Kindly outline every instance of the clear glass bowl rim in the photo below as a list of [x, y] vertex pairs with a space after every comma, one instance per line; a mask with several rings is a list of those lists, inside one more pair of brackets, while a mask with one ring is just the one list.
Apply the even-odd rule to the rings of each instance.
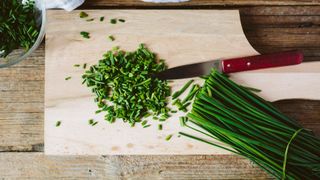
[[41, 3], [40, 4], [41, 7], [37, 7], [41, 9], [41, 25], [40, 32], [38, 36], [36, 41], [30, 49], [21, 56], [20, 56], [17, 58], [8, 59], [8, 63], [2, 64], [0, 64], [0, 68], [3, 68], [11, 66], [18, 63], [19, 62], [25, 59], [33, 53], [40, 45], [41, 44], [45, 34], [46, 15], [46, 10], [44, 0], [40, 0]]

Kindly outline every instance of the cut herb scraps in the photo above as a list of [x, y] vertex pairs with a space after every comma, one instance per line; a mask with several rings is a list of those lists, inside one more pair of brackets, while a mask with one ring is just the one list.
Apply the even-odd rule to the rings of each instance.
[[117, 23], [117, 19], [115, 18], [111, 19], [110, 20], [111, 25], [112, 24], [116, 24]]
[[85, 18], [89, 16], [86, 12], [82, 11], [79, 13], [79, 17], [81, 18]]
[[55, 125], [57, 127], [59, 127], [61, 125], [61, 121], [57, 121]]
[[105, 112], [105, 120], [109, 122], [114, 122], [116, 118], [118, 118], [133, 125], [138, 122], [141, 122], [141, 119], [148, 114], [150, 114], [156, 119], [161, 119], [162, 121], [168, 118], [170, 110], [167, 106], [167, 99], [170, 95], [170, 89], [166, 80], [161, 80], [153, 77], [152, 75], [160, 72], [166, 69], [166, 66], [163, 60], [158, 60], [155, 54], [149, 51], [142, 43], [137, 50], [133, 52], [125, 52], [118, 49], [106, 52], [101, 60], [96, 64], [91, 66], [82, 76], [85, 84], [90, 87], [95, 96], [95, 101], [99, 109], [97, 112]]
[[109, 34], [108, 38], [110, 41], [114, 41], [115, 40], [114, 36], [110, 35]]
[[80, 36], [81, 34], [83, 38], [89, 39], [90, 37], [90, 33], [85, 31], [81, 31], [80, 34]]

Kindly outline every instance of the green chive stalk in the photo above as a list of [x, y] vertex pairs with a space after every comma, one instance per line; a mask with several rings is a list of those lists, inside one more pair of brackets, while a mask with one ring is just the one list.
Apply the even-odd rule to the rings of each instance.
[[223, 142], [226, 146], [221, 146], [213, 141], [209, 141], [181, 132], [180, 134], [224, 149], [247, 158], [254, 162], [264, 170], [279, 179], [320, 179], [320, 140], [310, 131], [305, 129], [294, 120], [283, 114], [268, 102], [258, 96], [245, 87], [239, 85], [230, 80], [224, 75], [214, 69], [206, 79], [205, 84], [197, 94], [193, 104], [191, 112], [187, 116], [189, 119], [185, 126], [201, 133], [210, 138]]

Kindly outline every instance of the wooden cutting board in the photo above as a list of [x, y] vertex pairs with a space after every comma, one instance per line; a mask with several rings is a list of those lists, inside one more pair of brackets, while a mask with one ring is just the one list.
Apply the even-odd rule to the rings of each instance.
[[[140, 124], [133, 128], [119, 120], [112, 124], [105, 122], [102, 115], [98, 116], [94, 113], [97, 109], [90, 90], [82, 84], [81, 76], [84, 70], [72, 65], [87, 63], [91, 65], [96, 63], [101, 58], [103, 53], [115, 46], [119, 46], [126, 51], [135, 50], [140, 43], [145, 43], [150, 49], [158, 54], [159, 58], [165, 59], [169, 67], [173, 67], [181, 65], [221, 58], [227, 58], [245, 56], [258, 54], [248, 42], [242, 30], [239, 14], [237, 10], [220, 11], [206, 10], [98, 10], [86, 11], [94, 21], [90, 22], [79, 18], [79, 11], [68, 12], [56, 10], [49, 10], [48, 15], [46, 42], [45, 82], [45, 153], [52, 155], [76, 155], [83, 154], [87, 155], [108, 154], [228, 154], [228, 152], [184, 137], [177, 137], [179, 131], [197, 134], [190, 130], [180, 127], [178, 117], [184, 113], [176, 114], [163, 124], [163, 131], [156, 130], [158, 122], [150, 120], [152, 126], [143, 130]], [[320, 99], [320, 64], [315, 62], [293, 66], [232, 74], [233, 79], [241, 84], [262, 89], [260, 95], [270, 101], [292, 98]], [[188, 79], [174, 81], [171, 85], [174, 92], [179, 89]], [[120, 18], [125, 19], [126, 23], [109, 24], [110, 18]], [[91, 39], [81, 38], [80, 31], [90, 32]], [[88, 119], [93, 118], [100, 123], [93, 127], [88, 125]], [[165, 141], [165, 137], [170, 134], [174, 134], [170, 141]], [[108, 39], [109, 34], [116, 38], [112, 43]], [[60, 127], [55, 127], [57, 120], [62, 122]], [[106, 17], [103, 22], [98, 21], [101, 16]], [[64, 80], [69, 76], [73, 77], [69, 81]], [[198, 82], [203, 83], [200, 79], [196, 78]]]

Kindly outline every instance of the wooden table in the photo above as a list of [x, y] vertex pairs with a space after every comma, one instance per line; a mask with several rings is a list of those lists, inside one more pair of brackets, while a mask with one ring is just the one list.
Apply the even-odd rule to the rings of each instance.
[[[265, 179], [272, 178], [252, 163], [244, 158], [233, 155], [215, 156], [43, 156], [43, 150], [44, 142], [43, 138], [44, 82], [44, 58], [45, 50], [43, 44], [29, 59], [9, 68], [0, 69], [0, 179], [55, 179], [59, 178], [72, 179], [97, 179], [125, 179], [129, 178], [136, 179], [164, 179], [168, 178], [181, 179], [255, 179], [260, 178]], [[237, 1], [233, 0], [195, 0], [179, 4], [160, 4], [144, 3], [137, 0], [92, 0], [86, 2], [81, 8], [85, 9], [92, 8], [160, 8], [217, 9], [240, 9], [241, 19], [246, 36], [254, 48], [261, 53], [265, 53], [286, 50], [301, 49], [305, 54], [305, 61], [320, 61], [320, 2], [313, 0], [274, 0], [270, 1], [248, 0]], [[308, 100], [284, 100], [273, 103], [286, 114], [300, 121], [304, 126], [313, 130], [320, 135], [320, 101]]]

